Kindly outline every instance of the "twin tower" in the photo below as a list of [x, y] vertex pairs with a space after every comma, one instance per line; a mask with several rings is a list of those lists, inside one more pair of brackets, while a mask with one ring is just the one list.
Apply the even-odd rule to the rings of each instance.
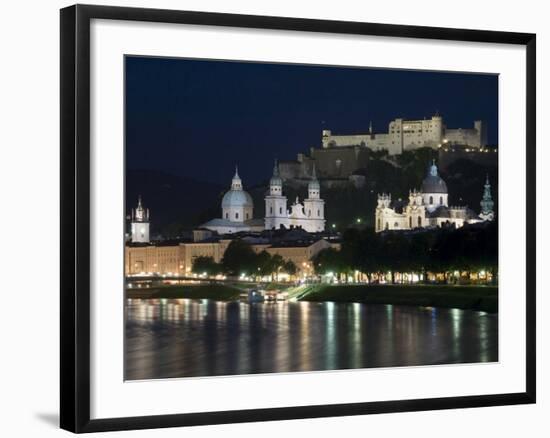
[[273, 175], [270, 181], [269, 193], [265, 198], [265, 230], [284, 228], [301, 228], [308, 232], [314, 233], [325, 231], [324, 206], [324, 201], [320, 196], [320, 183], [316, 176], [315, 165], [313, 168], [312, 177], [308, 184], [308, 197], [300, 204], [298, 196], [289, 211], [287, 207], [287, 198], [283, 193], [283, 182], [279, 172], [278, 164], [276, 160], [273, 171]]

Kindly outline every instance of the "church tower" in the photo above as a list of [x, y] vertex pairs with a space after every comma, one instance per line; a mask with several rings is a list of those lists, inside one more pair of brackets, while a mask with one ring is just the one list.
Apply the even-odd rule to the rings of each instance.
[[492, 221], [494, 218], [494, 213], [493, 209], [494, 205], [494, 201], [492, 199], [490, 181], [487, 174], [486, 181], [484, 187], [484, 191], [482, 199], [480, 203], [481, 207], [481, 212], [479, 216], [482, 220], [487, 221]]
[[316, 176], [316, 168], [313, 164], [312, 178], [308, 185], [308, 198], [304, 200], [304, 208], [307, 219], [304, 229], [309, 232], [321, 232], [325, 230], [324, 207], [324, 201], [320, 197], [320, 183]]
[[268, 230], [281, 228], [281, 225], [288, 229], [289, 223], [287, 207], [287, 198], [283, 195], [282, 188], [282, 179], [280, 176], [277, 160], [275, 160], [273, 171], [273, 175], [270, 181], [269, 193], [265, 198], [265, 229]]
[[408, 229], [412, 229], [420, 227], [423, 227], [427, 225], [426, 214], [426, 206], [424, 205], [423, 194], [417, 190], [413, 189], [412, 191], [409, 191], [409, 201], [404, 211], [407, 217], [407, 221], [406, 225]]
[[149, 217], [149, 209], [145, 209], [142, 205], [141, 196], [138, 196], [138, 205], [136, 209], [132, 209], [131, 222], [131, 241], [134, 243], [149, 243], [150, 241], [149, 230], [150, 226]]

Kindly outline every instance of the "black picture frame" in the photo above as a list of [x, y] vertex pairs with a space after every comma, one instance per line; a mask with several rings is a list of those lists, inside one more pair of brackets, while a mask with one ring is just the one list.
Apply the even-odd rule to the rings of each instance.
[[[60, 364], [60, 427], [76, 433], [276, 420], [476, 407], [536, 403], [535, 301], [536, 255], [535, 239], [536, 189], [535, 185], [536, 127], [536, 40], [535, 34], [320, 20], [120, 7], [75, 5], [60, 10], [60, 28], [61, 156], [61, 254], [60, 329], [61, 333]], [[90, 23], [91, 19], [104, 19], [284, 30], [346, 34], [512, 44], [526, 47], [526, 144], [527, 150], [526, 245], [526, 391], [515, 393], [358, 403], [243, 410], [116, 418], [90, 419], [90, 166]]]

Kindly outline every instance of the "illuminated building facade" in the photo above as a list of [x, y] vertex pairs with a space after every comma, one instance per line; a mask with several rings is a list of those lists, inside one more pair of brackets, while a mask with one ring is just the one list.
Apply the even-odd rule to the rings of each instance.
[[398, 201], [393, 203], [390, 194], [379, 194], [377, 206], [375, 212], [375, 232], [381, 232], [387, 230], [408, 230], [416, 228], [437, 227], [452, 225], [458, 228], [467, 223], [474, 223], [494, 219], [493, 204], [491, 196], [491, 188], [487, 177], [483, 198], [481, 202], [482, 210], [480, 215], [475, 214], [472, 210], [466, 207], [448, 206], [448, 192], [446, 183], [439, 175], [437, 166], [433, 161], [424, 180], [420, 191], [414, 190], [410, 191], [408, 202]]

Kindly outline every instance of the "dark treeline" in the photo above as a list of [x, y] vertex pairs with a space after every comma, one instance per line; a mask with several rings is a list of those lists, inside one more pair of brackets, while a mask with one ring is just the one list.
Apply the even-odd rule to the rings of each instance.
[[392, 284], [396, 279], [396, 274], [417, 274], [427, 281], [428, 274], [439, 275], [446, 283], [451, 280], [453, 272], [465, 273], [468, 278], [471, 273], [482, 271], [491, 273], [493, 283], [497, 282], [498, 270], [498, 225], [496, 221], [490, 223], [470, 225], [457, 229], [451, 227], [412, 232], [393, 231], [376, 234], [372, 228], [358, 229], [349, 229], [344, 233], [341, 250], [330, 248], [319, 253], [314, 260], [314, 266], [317, 273], [325, 275], [331, 272], [346, 278], [356, 271], [366, 275], [369, 281], [390, 273]]
[[260, 277], [271, 276], [273, 280], [278, 276], [276, 275], [283, 272], [290, 275], [295, 275], [297, 271], [295, 264], [291, 261], [284, 260], [283, 257], [277, 254], [271, 254], [264, 250], [257, 254], [247, 242], [240, 240], [234, 240], [229, 245], [225, 252], [221, 263], [216, 263], [212, 257], [205, 256], [196, 258], [193, 262], [192, 271], [198, 274], [205, 274], [208, 276], [214, 276], [220, 274], [224, 274], [235, 277], [239, 276], [256, 277]]

